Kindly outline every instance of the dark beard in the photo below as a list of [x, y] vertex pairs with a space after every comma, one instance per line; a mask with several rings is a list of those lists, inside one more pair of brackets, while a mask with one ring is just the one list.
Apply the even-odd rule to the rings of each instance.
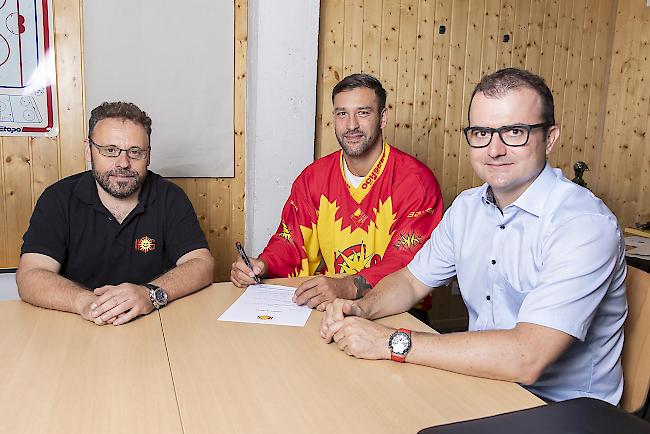
[[[126, 169], [115, 169], [101, 173], [92, 168], [92, 172], [97, 182], [102, 188], [104, 190], [112, 196], [116, 198], [121, 199], [129, 197], [139, 190], [143, 182], [143, 178], [137, 172]], [[109, 177], [114, 175], [127, 176], [132, 176], [133, 181], [125, 182], [117, 182], [118, 188], [114, 188], [110, 183]]]

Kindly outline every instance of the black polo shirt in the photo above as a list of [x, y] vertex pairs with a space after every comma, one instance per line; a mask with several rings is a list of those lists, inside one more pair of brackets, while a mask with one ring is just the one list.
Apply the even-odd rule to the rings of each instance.
[[100, 201], [92, 172], [88, 171], [61, 180], [46, 189], [38, 200], [31, 218], [29, 227], [23, 238], [21, 253], [40, 253], [51, 257], [61, 264], [60, 275], [92, 289], [108, 284], [114, 285], [126, 282], [139, 284], [148, 282], [173, 267], [178, 259], [185, 254], [196, 249], [208, 247], [189, 199], [178, 186], [149, 171], [139, 195], [139, 203], [120, 225]]

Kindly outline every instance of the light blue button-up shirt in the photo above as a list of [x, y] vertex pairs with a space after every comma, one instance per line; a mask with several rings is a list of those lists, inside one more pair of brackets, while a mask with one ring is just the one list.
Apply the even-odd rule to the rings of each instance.
[[487, 184], [465, 191], [458, 196], [428, 240], [409, 265], [410, 272], [423, 283], [431, 287], [440, 286], [457, 274], [462, 297], [469, 311], [469, 331], [510, 329], [520, 322], [533, 323], [556, 329], [575, 337], [575, 341], [559, 359], [548, 367], [536, 383], [528, 388], [540, 396], [554, 401], [586, 396], [597, 398], [617, 405], [622, 397], [623, 381], [620, 359], [623, 343], [623, 326], [627, 311], [624, 282], [626, 271], [624, 244], [616, 218], [604, 204], [588, 190], [568, 181], [559, 169], [553, 169], [547, 164], [536, 180], [515, 202], [501, 210], [490, 200], [491, 192]]

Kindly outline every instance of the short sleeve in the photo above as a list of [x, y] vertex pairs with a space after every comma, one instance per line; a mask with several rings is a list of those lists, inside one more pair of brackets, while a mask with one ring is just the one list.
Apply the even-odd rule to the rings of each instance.
[[453, 239], [453, 204], [444, 214], [439, 224], [433, 231], [430, 238], [416, 254], [408, 266], [409, 271], [421, 282], [427, 286], [432, 288], [441, 286], [447, 283], [456, 273]]
[[28, 253], [37, 253], [49, 256], [61, 264], [64, 263], [68, 253], [67, 241], [69, 228], [66, 210], [63, 203], [54, 191], [50, 187], [42, 193], [37, 202], [31, 217], [29, 226], [23, 237], [23, 244], [21, 248], [21, 255]]
[[[562, 331], [583, 341], [599, 306], [610, 286], [618, 265], [623, 261], [623, 247], [620, 231], [616, 222], [608, 216], [594, 215], [582, 215], [560, 225], [549, 234], [543, 244], [543, 261], [537, 286], [527, 295], [520, 309], [517, 321], [542, 325]], [[623, 276], [617, 276], [622, 280]]]
[[203, 248], [208, 248], [208, 244], [199, 224], [196, 214], [190, 201], [182, 189], [174, 184], [170, 183], [169, 190], [165, 204], [167, 217], [165, 231], [165, 241], [168, 257], [171, 263], [176, 264], [179, 258], [192, 251]]

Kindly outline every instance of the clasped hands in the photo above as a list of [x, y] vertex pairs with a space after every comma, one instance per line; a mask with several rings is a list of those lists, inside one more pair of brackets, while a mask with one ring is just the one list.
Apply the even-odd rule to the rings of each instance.
[[85, 305], [80, 315], [85, 319], [93, 322], [98, 325], [103, 325], [107, 324], [120, 325], [128, 322], [140, 315], [149, 314], [154, 308], [149, 295], [149, 290], [145, 287], [129, 283], [123, 283], [118, 285], [107, 285], [94, 289], [93, 294], [95, 295]]
[[367, 359], [390, 359], [391, 355], [388, 346], [388, 340], [395, 330], [367, 319], [367, 314], [354, 300], [347, 300], [337, 299], [327, 306], [321, 322], [320, 334], [327, 344], [335, 340], [338, 348], [353, 357]]

